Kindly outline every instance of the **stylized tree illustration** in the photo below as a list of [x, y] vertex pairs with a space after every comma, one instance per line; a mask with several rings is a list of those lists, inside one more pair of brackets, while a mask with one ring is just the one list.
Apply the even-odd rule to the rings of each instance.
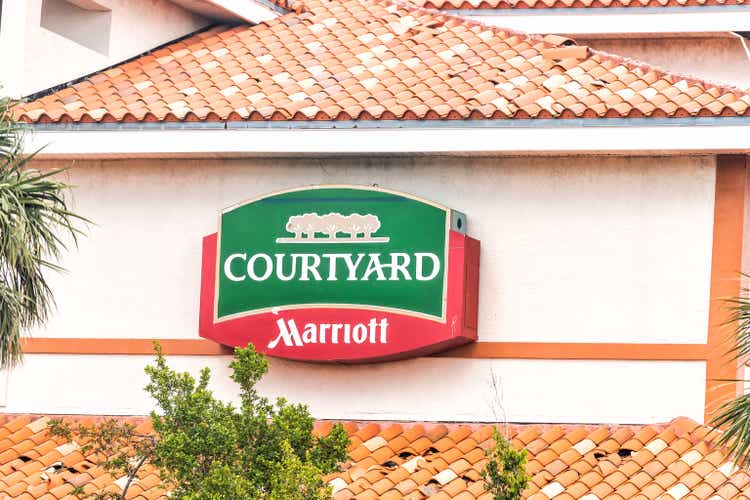
[[355, 239], [359, 233], [363, 232], [363, 216], [359, 214], [355, 213], [345, 217], [345, 227], [341, 230], [348, 234], [351, 239]]
[[370, 239], [372, 234], [377, 231], [380, 227], [380, 222], [378, 217], [371, 214], [366, 214], [362, 219], [363, 231], [365, 235], [365, 238]]
[[295, 239], [301, 239], [302, 233], [305, 228], [304, 223], [303, 216], [299, 215], [289, 217], [286, 227], [286, 230], [295, 234]]
[[[383, 243], [389, 241], [389, 237], [372, 237], [373, 233], [377, 232], [381, 226], [380, 220], [376, 215], [370, 214], [363, 215], [356, 213], [346, 216], [336, 212], [332, 212], [324, 215], [320, 215], [316, 213], [308, 213], [290, 216], [285, 226], [286, 230], [294, 234], [294, 237], [280, 237], [275, 240], [279, 243], [314, 243], [323, 240], [331, 242], [345, 242], [360, 241], [368, 243]], [[339, 238], [338, 233], [345, 233], [349, 238]], [[328, 237], [315, 237], [319, 232]]]
[[315, 233], [320, 230], [320, 218], [317, 213], [308, 213], [301, 216], [302, 220], [303, 231], [309, 239], [313, 239], [315, 237]]
[[337, 213], [330, 213], [325, 215], [320, 218], [322, 231], [330, 237], [328, 238], [335, 239], [338, 232], [344, 229], [345, 223], [345, 218], [341, 214]]

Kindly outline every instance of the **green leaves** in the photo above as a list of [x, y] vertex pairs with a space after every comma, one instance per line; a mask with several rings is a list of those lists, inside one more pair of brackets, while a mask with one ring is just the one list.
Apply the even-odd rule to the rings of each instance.
[[492, 495], [494, 500], [519, 500], [524, 489], [528, 486], [529, 478], [525, 470], [526, 458], [526, 450], [516, 451], [512, 446], [497, 430], [493, 428], [494, 447], [485, 451], [490, 460], [482, 472], [482, 476], [487, 483], [486, 488]]
[[267, 496], [268, 500], [302, 500], [325, 499], [330, 498], [330, 490], [324, 485], [318, 468], [310, 462], [304, 461], [295, 453], [291, 445], [284, 440], [281, 444], [281, 459], [273, 469], [270, 478], [270, 488]]
[[[733, 342], [727, 346], [733, 359], [748, 359], [750, 356], [750, 292], [747, 288], [743, 288], [740, 297], [731, 298], [724, 300], [731, 313], [731, 314], [726, 326], [731, 326], [735, 337], [729, 337]], [[750, 278], [749, 275], [743, 274], [742, 278]]]
[[[82, 452], [117, 477], [126, 476], [134, 482], [143, 463], [149, 459], [158, 469], [172, 500], [321, 500], [330, 498], [330, 490], [323, 482], [321, 475], [332, 471], [347, 458], [348, 436], [342, 425], [337, 423], [326, 437], [313, 437], [313, 419], [305, 405], [288, 403], [280, 398], [274, 405], [257, 393], [256, 386], [268, 369], [268, 361], [250, 345], [245, 349], [236, 349], [234, 360], [230, 365], [233, 379], [239, 386], [241, 403], [239, 408], [217, 399], [209, 389], [210, 371], [205, 367], [197, 380], [186, 372], [180, 373], [169, 368], [160, 345], [155, 343], [156, 359], [154, 364], [146, 367], [149, 382], [145, 389], [156, 400], [157, 410], [151, 413], [154, 435], [139, 435], [134, 426], [109, 418], [90, 426], [71, 426], [63, 420], [50, 420], [49, 429], [52, 435], [83, 442]], [[78, 493], [83, 498], [125, 498], [127, 489], [116, 495], [110, 491], [94, 491], [88, 485]]]
[[127, 476], [129, 480], [121, 495], [110, 491], [97, 491], [89, 486], [73, 493], [80, 498], [92, 498], [98, 500], [124, 498], [129, 486], [147, 457], [152, 454], [155, 441], [155, 436], [139, 434], [136, 430], [136, 426], [110, 417], [102, 420], [92, 425], [72, 425], [63, 419], [51, 419], [48, 423], [48, 428], [50, 435], [82, 442], [81, 452], [116, 477]]
[[719, 409], [711, 424], [717, 427], [721, 427], [726, 426], [718, 441], [718, 445], [726, 445], [739, 466], [746, 469], [750, 468], [750, 394], [744, 394], [722, 405]]
[[[710, 425], [723, 428], [724, 432], [720, 436], [718, 443], [727, 447], [739, 466], [746, 469], [750, 468], [750, 394], [743, 394], [723, 404], [717, 411]], [[750, 291], [744, 287], [740, 296], [724, 300], [732, 313], [725, 326], [731, 327], [731, 335], [726, 336], [731, 342], [728, 346], [729, 361], [746, 360], [750, 357]], [[724, 382], [734, 385], [743, 380], [725, 380]], [[744, 279], [750, 277], [743, 274]]]
[[305, 405], [291, 404], [280, 398], [275, 404], [258, 394], [256, 386], [268, 369], [268, 361], [250, 345], [245, 349], [237, 349], [231, 365], [232, 378], [239, 386], [240, 408], [216, 399], [208, 388], [209, 372], [204, 368], [198, 381], [187, 373], [179, 373], [170, 369], [158, 345], [156, 363], [146, 368], [150, 381], [146, 389], [157, 402], [158, 410], [151, 413], [154, 429], [157, 435], [152, 461], [160, 469], [162, 477], [172, 489], [171, 498], [185, 500], [264, 499], [315, 500], [329, 497], [320, 475], [331, 471], [345, 458], [349, 440], [345, 431], [339, 423], [327, 437], [317, 439], [312, 435], [313, 419]]
[[56, 263], [66, 246], [66, 240], [76, 244], [80, 231], [75, 224], [88, 221], [69, 210], [64, 194], [71, 186], [54, 178], [63, 170], [41, 172], [28, 166], [34, 155], [23, 154], [23, 130], [21, 125], [13, 121], [10, 111], [15, 102], [6, 98], [0, 98], [0, 369], [16, 366], [22, 360], [21, 332], [45, 322], [54, 304], [53, 295], [44, 275], [44, 270], [63, 270]]
[[350, 441], [348, 435], [342, 425], [339, 424], [334, 426], [327, 436], [318, 438], [315, 446], [310, 453], [310, 457], [313, 463], [322, 471], [326, 473], [335, 471], [339, 463], [343, 462], [348, 458], [347, 451]]

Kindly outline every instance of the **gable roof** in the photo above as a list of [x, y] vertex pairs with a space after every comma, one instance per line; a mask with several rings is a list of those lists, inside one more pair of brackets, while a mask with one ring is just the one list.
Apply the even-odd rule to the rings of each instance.
[[475, 119], [733, 116], [750, 114], [750, 95], [738, 89], [673, 74], [627, 59], [569, 44], [560, 37], [543, 38], [486, 26], [477, 22], [390, 0], [305, 0], [306, 12], [294, 12], [260, 25], [215, 28], [110, 69], [17, 108], [16, 117], [31, 123], [102, 122], [139, 122], [281, 120], [322, 121], [349, 120], [452, 120]]
[[[528, 455], [527, 470], [532, 479], [524, 496], [530, 500], [608, 499], [703, 499], [724, 500], [750, 497], [750, 475], [737, 469], [727, 458], [726, 452], [713, 444], [719, 433], [690, 419], [680, 418], [667, 424], [642, 426], [512, 425], [502, 427], [516, 448], [526, 448]], [[343, 470], [325, 477], [334, 490], [334, 500], [357, 499], [490, 499], [480, 475], [487, 461], [484, 450], [493, 444], [491, 425], [464, 424], [345, 422], [345, 426], [351, 437], [350, 460], [343, 464]], [[64, 498], [78, 485], [88, 493], [105, 490], [119, 492], [124, 481], [105, 472], [82, 455], [75, 443], [49, 437], [46, 430], [47, 416], [0, 416], [0, 494], [13, 498], [36, 498], [50, 500]], [[129, 498], [146, 499], [167, 498], [155, 469], [147, 463], [129, 492]], [[138, 432], [151, 432], [150, 421], [142, 416], [126, 419], [138, 427]], [[323, 435], [331, 429], [332, 421], [316, 422], [316, 432]], [[72, 417], [76, 421], [93, 421], [93, 417]]]

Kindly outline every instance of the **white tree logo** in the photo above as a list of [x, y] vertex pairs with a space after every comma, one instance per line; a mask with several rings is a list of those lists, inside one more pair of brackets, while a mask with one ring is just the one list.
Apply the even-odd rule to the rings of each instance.
[[338, 213], [329, 213], [321, 216], [316, 213], [306, 213], [306, 214], [290, 216], [284, 228], [295, 236], [291, 237], [281, 237], [276, 239], [276, 243], [386, 243], [391, 238], [373, 236], [381, 227], [380, 220], [376, 215], [370, 214], [361, 215], [356, 213], [345, 216]]

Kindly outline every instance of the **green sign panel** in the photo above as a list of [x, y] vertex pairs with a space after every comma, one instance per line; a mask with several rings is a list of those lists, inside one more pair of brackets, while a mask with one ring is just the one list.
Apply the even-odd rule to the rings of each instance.
[[277, 307], [289, 308], [318, 306], [367, 308], [399, 311], [440, 320], [444, 318], [447, 257], [447, 238], [450, 221], [449, 209], [427, 201], [377, 188], [326, 186], [287, 191], [250, 201], [223, 211], [220, 222], [215, 313], [218, 320], [271, 310]]

